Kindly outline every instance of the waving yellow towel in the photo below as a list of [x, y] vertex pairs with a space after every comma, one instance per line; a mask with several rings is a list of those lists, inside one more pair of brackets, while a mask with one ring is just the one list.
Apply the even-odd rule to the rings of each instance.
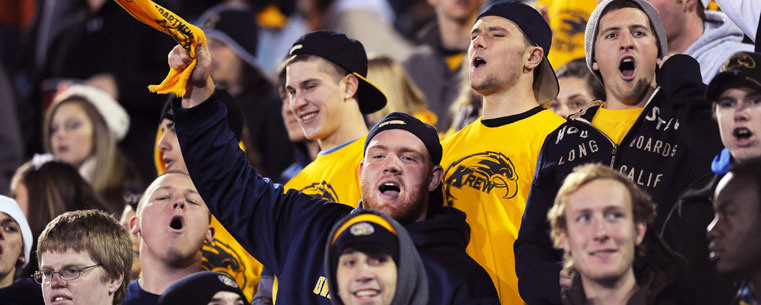
[[135, 18], [152, 27], [169, 35], [179, 44], [188, 51], [190, 56], [193, 60], [189, 66], [182, 72], [172, 68], [166, 78], [158, 85], [148, 85], [149, 91], [161, 94], [174, 93], [180, 97], [185, 95], [185, 88], [188, 80], [197, 62], [196, 57], [196, 45], [199, 40], [203, 40], [203, 45], [206, 46], [206, 39], [205, 35], [201, 29], [187, 22], [172, 12], [149, 0], [114, 0]]

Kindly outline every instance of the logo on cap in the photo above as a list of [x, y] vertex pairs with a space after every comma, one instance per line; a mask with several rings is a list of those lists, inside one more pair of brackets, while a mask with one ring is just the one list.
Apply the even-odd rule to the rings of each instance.
[[374, 229], [372, 225], [366, 222], [361, 222], [354, 225], [350, 228], [350, 233], [355, 236], [359, 236], [370, 235], [374, 233]]
[[721, 72], [732, 69], [752, 69], [756, 67], [756, 63], [754, 59], [750, 55], [743, 53], [739, 53], [732, 56], [722, 68]]
[[296, 44], [298, 45], [294, 45], [289, 51], [289, 55], [293, 55], [293, 52], [304, 47], [303, 46], [302, 44]]
[[405, 122], [401, 120], [390, 120], [382, 123], [378, 126], [379, 128], [384, 126], [387, 125], [391, 124], [406, 125], [406, 122]]
[[218, 278], [224, 285], [235, 288], [239, 288], [238, 287], [237, 283], [229, 277], [224, 275], [218, 275]]

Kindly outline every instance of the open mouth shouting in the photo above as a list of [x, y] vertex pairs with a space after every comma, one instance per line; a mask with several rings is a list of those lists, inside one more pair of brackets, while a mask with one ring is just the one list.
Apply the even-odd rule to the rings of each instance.
[[619, 70], [622, 78], [628, 81], [633, 80], [635, 75], [636, 69], [636, 62], [633, 56], [627, 56], [622, 58], [619, 64]]
[[176, 164], [174, 159], [170, 158], [165, 155], [164, 154], [163, 160], [165, 164], [166, 169], [171, 170], [174, 165]]
[[753, 132], [749, 129], [745, 127], [738, 127], [733, 130], [733, 131], [732, 135], [734, 139], [736, 144], [741, 147], [750, 145], [753, 141], [754, 136]]
[[472, 64], [473, 70], [478, 70], [486, 65], [486, 60], [481, 57], [474, 57], [472, 61]]
[[401, 191], [401, 189], [398, 183], [393, 181], [388, 181], [381, 183], [381, 184], [378, 188], [379, 192], [380, 190], [381, 197], [388, 199], [393, 199], [398, 197]]
[[169, 226], [171, 230], [178, 233], [183, 231], [184, 227], [184, 217], [178, 215], [173, 217], [170, 221]]

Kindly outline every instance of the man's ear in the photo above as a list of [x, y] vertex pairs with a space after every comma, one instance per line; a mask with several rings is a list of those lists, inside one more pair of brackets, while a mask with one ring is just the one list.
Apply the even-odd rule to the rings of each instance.
[[358, 176], [360, 180], [360, 184], [361, 184], [363, 172], [364, 170], [363, 166], [364, 162], [364, 160], [363, 158], [360, 162], [358, 170]]
[[566, 229], [558, 229], [557, 234], [558, 240], [558, 244], [561, 246], [565, 253], [569, 253], [570, 255], [571, 251], [570, 246], [568, 242]]
[[107, 284], [107, 290], [109, 294], [110, 295], [115, 293], [121, 286], [124, 280], [124, 273], [122, 273], [116, 278], [110, 279]]
[[647, 230], [647, 226], [645, 222], [643, 221], [637, 221], [636, 223], [635, 221], [636, 239], [636, 245], [640, 245], [642, 242], [644, 238], [645, 234]]
[[597, 63], [595, 62], [597, 61], [593, 61], [592, 68], [593, 70], [598, 71], [599, 71], [599, 68]]
[[352, 74], [348, 74], [344, 77], [345, 87], [345, 100], [355, 96], [357, 92], [358, 88], [358, 85], [359, 81], [356, 75]]
[[542, 48], [537, 46], [531, 46], [528, 50], [528, 58], [525, 64], [524, 63], [524, 68], [528, 70], [530, 69], [532, 70], [538, 68], [542, 61], [544, 57], [544, 52]]
[[428, 187], [429, 192], [433, 191], [438, 187], [441, 182], [443, 178], [443, 168], [439, 165], [435, 165], [432, 169], [432, 177]]
[[132, 216], [129, 221], [130, 231], [131, 234], [139, 234], [140, 232], [139, 220], [136, 215], [134, 216]]
[[210, 224], [207, 230], [205, 240], [210, 244], [214, 241], [215, 231], [215, 227], [211, 225]]

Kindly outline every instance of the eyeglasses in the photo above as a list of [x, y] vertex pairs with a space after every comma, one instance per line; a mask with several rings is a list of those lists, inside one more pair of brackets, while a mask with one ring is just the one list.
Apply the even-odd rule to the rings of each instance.
[[78, 267], [72, 266], [66, 267], [61, 270], [57, 272], [50, 270], [44, 270], [36, 271], [32, 276], [36, 283], [41, 284], [50, 283], [54, 275], [57, 274], [59, 275], [60, 279], [67, 281], [75, 280], [80, 277], [82, 273], [92, 268], [102, 266], [99, 264], [83, 267]]

